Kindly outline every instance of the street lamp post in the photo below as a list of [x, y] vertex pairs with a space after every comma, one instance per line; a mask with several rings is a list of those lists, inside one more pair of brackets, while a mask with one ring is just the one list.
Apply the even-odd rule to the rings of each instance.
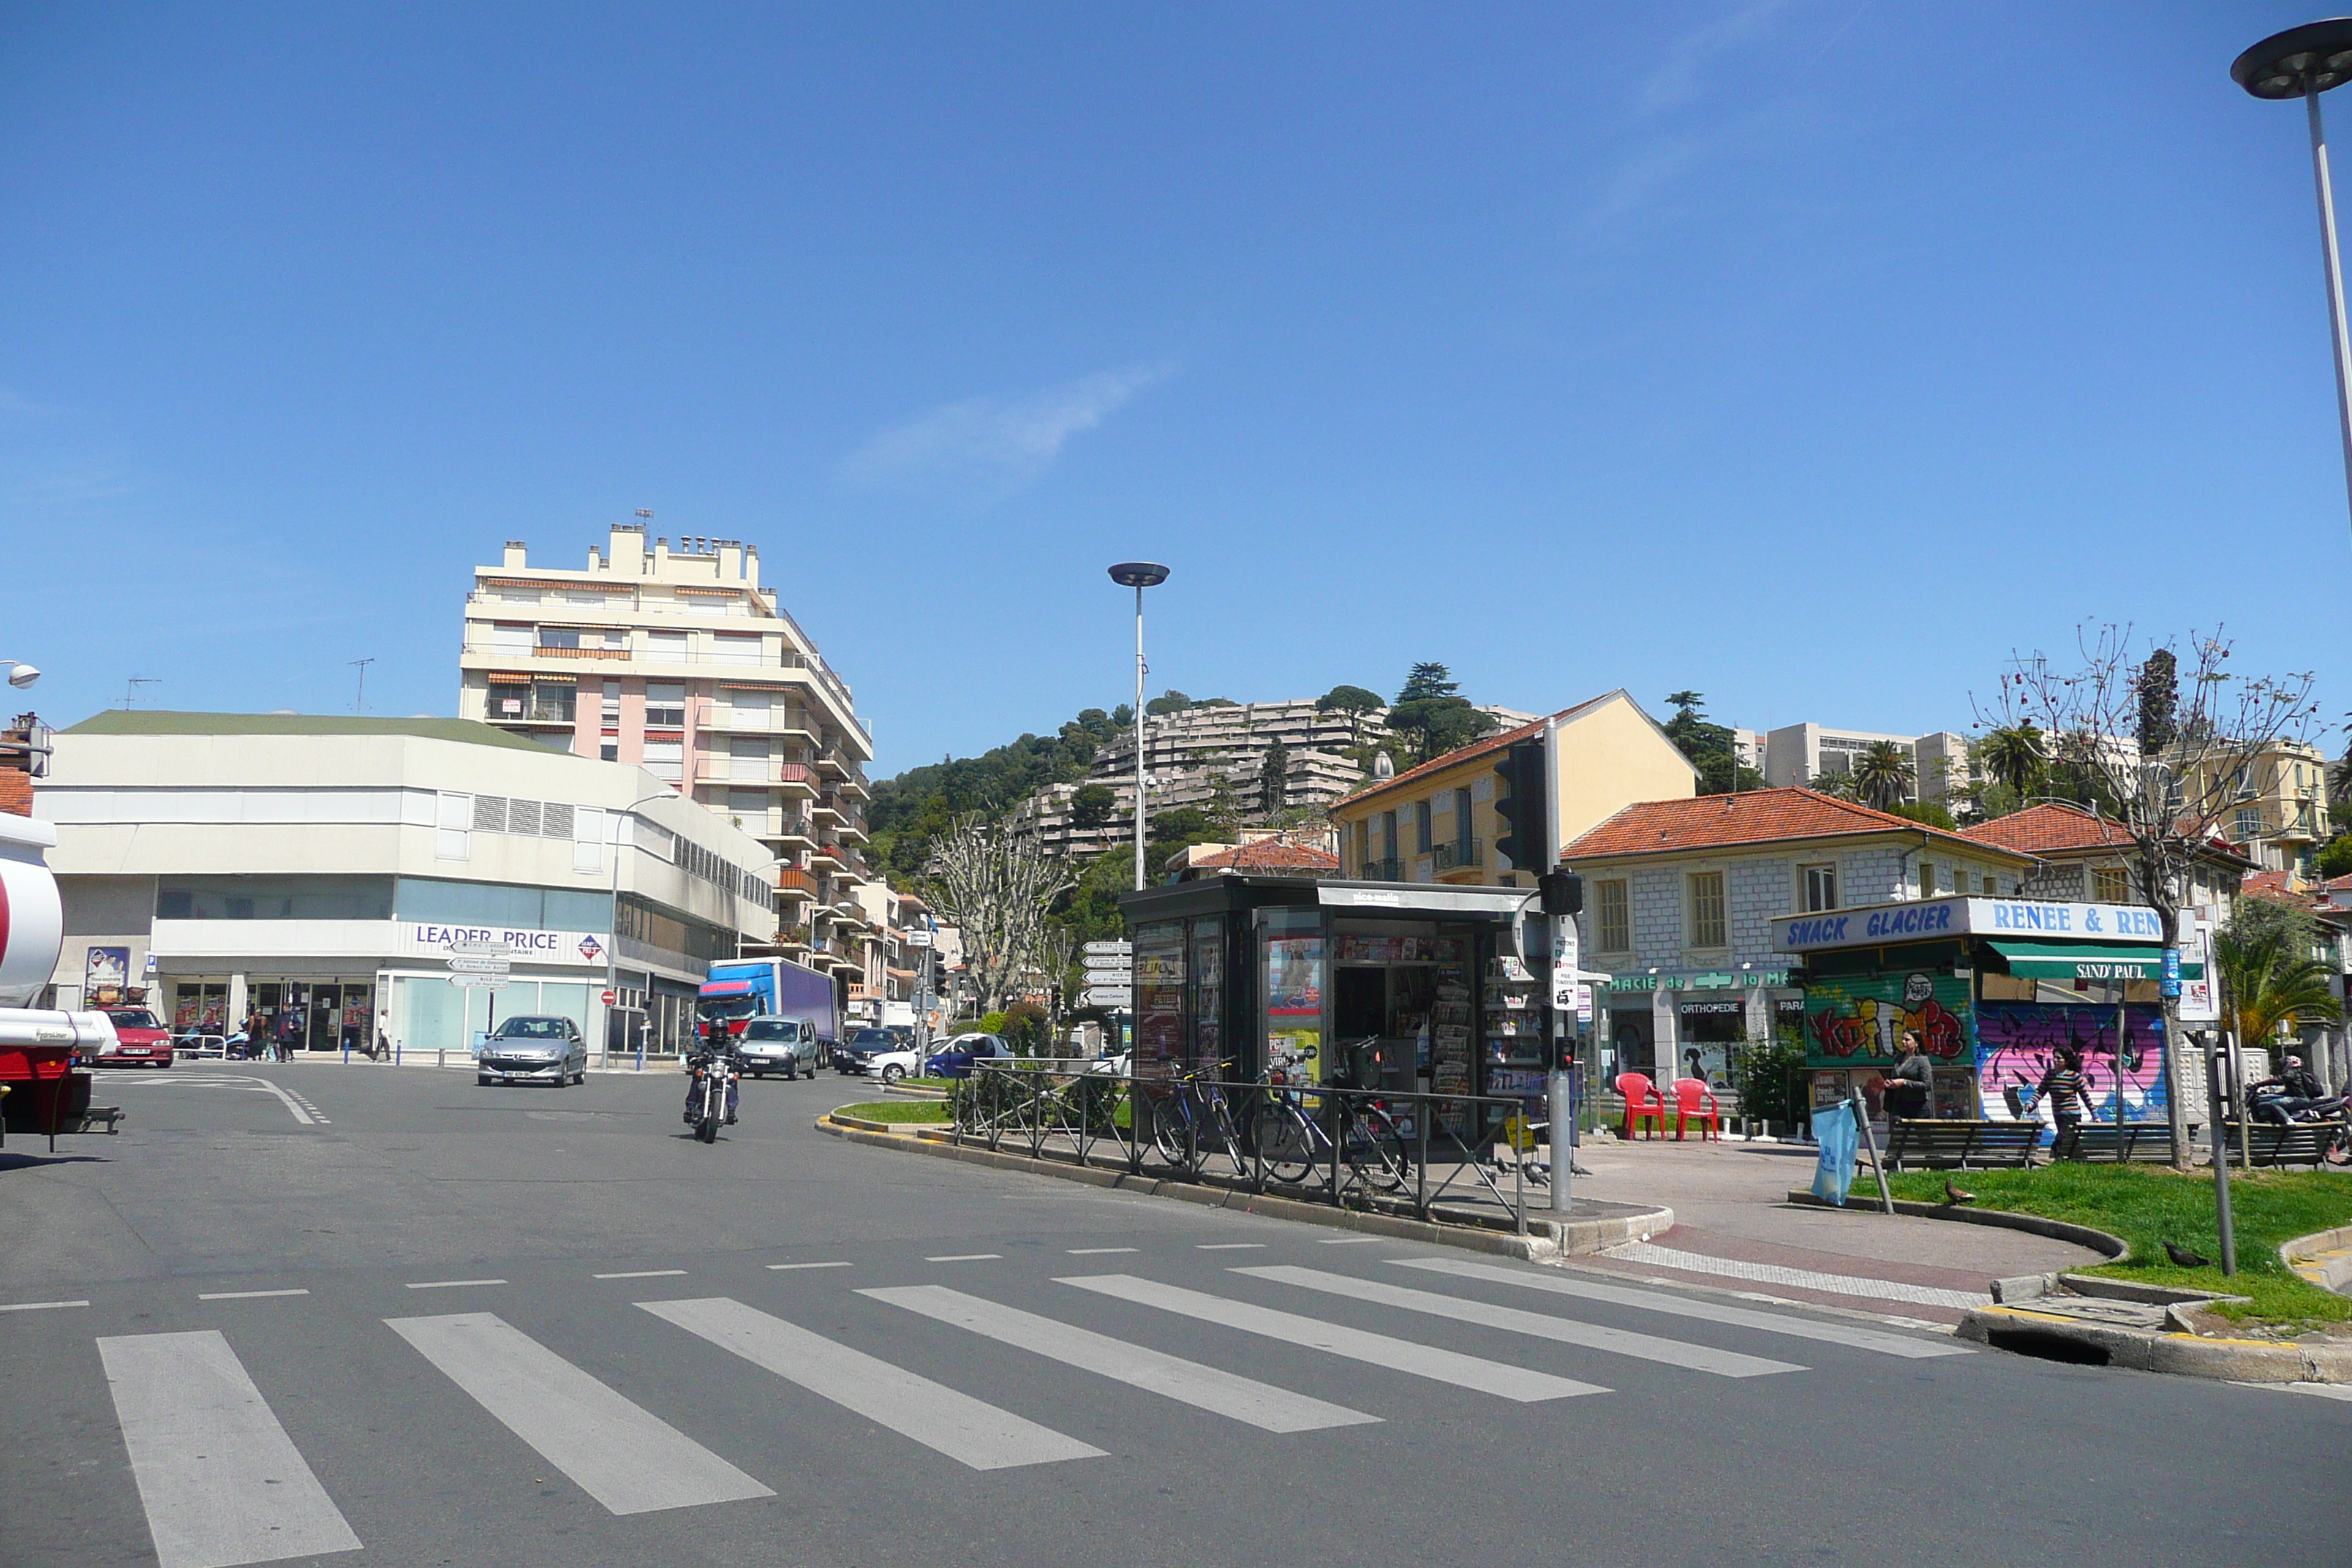
[[[610, 1068], [611, 1016], [618, 1003], [617, 972], [618, 879], [623, 847], [622, 830], [643, 805], [671, 796], [675, 792], [664, 791], [655, 795], [640, 798], [621, 810], [616, 816], [614, 838], [610, 899], [608, 903], [607, 983], [604, 989], [615, 996], [615, 1005], [607, 1007], [602, 1065]], [[638, 1068], [643, 1068], [643, 1029], [639, 1033]]]
[[2273, 35], [2248, 48], [2232, 64], [2231, 77], [2254, 97], [2272, 100], [2301, 97], [2305, 100], [2319, 214], [2325, 281], [2329, 302], [2341, 438], [2347, 476], [2347, 506], [2352, 506], [2352, 331], [2348, 332], [2329, 165], [2319, 100], [2320, 94], [2352, 79], [2352, 17], [2339, 17], [2308, 24]]
[[1135, 889], [1140, 891], [1146, 885], [1145, 848], [1146, 830], [1145, 682], [1147, 670], [1143, 637], [1143, 589], [1164, 583], [1171, 570], [1159, 563], [1129, 562], [1112, 565], [1108, 572], [1114, 582], [1136, 590], [1136, 697], [1134, 716], [1137, 751], [1134, 825]]
[[37, 682], [41, 672], [37, 668], [25, 661], [0, 659], [0, 664], [8, 667], [9, 672], [6, 678], [8, 686], [16, 689], [26, 689]]

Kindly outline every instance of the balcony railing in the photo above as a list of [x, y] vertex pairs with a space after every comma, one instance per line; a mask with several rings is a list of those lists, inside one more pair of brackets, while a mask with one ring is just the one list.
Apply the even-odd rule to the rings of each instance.
[[1361, 879], [1381, 881], [1402, 881], [1402, 861], [1394, 858], [1366, 860], [1361, 870]]
[[1466, 839], [1435, 846], [1433, 851], [1433, 870], [1440, 873], [1453, 869], [1483, 866], [1483, 840]]
[[570, 727], [575, 723], [575, 707], [571, 704], [553, 704], [535, 702], [521, 702], [514, 711], [504, 710], [502, 700], [493, 699], [487, 719], [489, 723], [556, 724]]
[[779, 868], [776, 876], [776, 886], [781, 893], [814, 898], [819, 891], [820, 879], [806, 869], [795, 867]]

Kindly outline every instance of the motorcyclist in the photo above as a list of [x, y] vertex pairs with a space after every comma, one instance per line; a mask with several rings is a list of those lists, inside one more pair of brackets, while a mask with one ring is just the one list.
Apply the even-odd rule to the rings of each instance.
[[2298, 1056], [2288, 1055], [2282, 1073], [2249, 1086], [2248, 1097], [2256, 1118], [2283, 1124], [2326, 1097], [2326, 1088]]
[[713, 1022], [709, 1035], [698, 1042], [687, 1065], [690, 1068], [683, 1118], [689, 1126], [698, 1121], [702, 1073], [717, 1059], [724, 1058], [734, 1069], [728, 1081], [724, 1122], [730, 1125], [736, 1123], [741, 1069], [740, 1047], [734, 1036], [728, 1031], [723, 1021]]

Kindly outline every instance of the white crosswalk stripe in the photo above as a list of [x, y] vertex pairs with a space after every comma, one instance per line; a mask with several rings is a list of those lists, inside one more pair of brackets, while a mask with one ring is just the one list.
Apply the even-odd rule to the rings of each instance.
[[98, 1338], [97, 1344], [161, 1568], [217, 1568], [359, 1550], [362, 1544], [314, 1475], [220, 1331], [199, 1331]]
[[938, 1286], [864, 1289], [863, 1294], [1070, 1365], [1270, 1431], [1289, 1433], [1379, 1422], [1381, 1418], [1223, 1371]]
[[1397, 1265], [1459, 1278], [1479, 1279], [1559, 1295], [1835, 1344], [1906, 1358], [1922, 1359], [1974, 1353], [1970, 1348], [1946, 1338], [1932, 1340], [1897, 1334], [1854, 1325], [1754, 1310], [1661, 1292], [1608, 1284], [1562, 1273], [1524, 1271], [1449, 1257], [1388, 1260]]
[[1241, 1268], [1233, 1272], [1275, 1280], [1349, 1299], [1385, 1305], [1724, 1376], [1742, 1378], [1806, 1370], [1801, 1365], [1683, 1342], [1388, 1284], [1317, 1269], [1288, 1266]]
[[772, 1490], [490, 1312], [385, 1320], [386, 1323], [500, 1422], [610, 1511], [624, 1515], [774, 1495]]
[[637, 1302], [644, 1310], [680, 1326], [879, 1426], [886, 1426], [979, 1470], [1103, 1457], [1104, 1451], [728, 1298]]
[[1611, 1392], [1604, 1387], [1569, 1379], [1127, 1275], [1065, 1277], [1059, 1282], [1104, 1295], [1192, 1317], [1230, 1328], [1523, 1403]]

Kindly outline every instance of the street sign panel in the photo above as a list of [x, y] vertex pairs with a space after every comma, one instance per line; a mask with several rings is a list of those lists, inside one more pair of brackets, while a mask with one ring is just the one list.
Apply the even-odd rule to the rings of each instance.
[[510, 952], [510, 945], [505, 942], [488, 941], [458, 941], [449, 943], [447, 950], [452, 954], [484, 955], [505, 955]]
[[1091, 986], [1084, 994], [1086, 1005], [1092, 1007], [1105, 1007], [1122, 1008], [1130, 1005], [1131, 992], [1128, 987]]
[[509, 958], [503, 955], [457, 955], [447, 959], [447, 966], [454, 972], [481, 974], [503, 974], [509, 973], [511, 966]]
[[1085, 984], [1090, 986], [1112, 986], [1128, 987], [1133, 984], [1133, 974], [1131, 971], [1088, 971], [1085, 976]]
[[1131, 971], [1132, 960], [1125, 957], [1112, 956], [1090, 956], [1085, 960], [1084, 967], [1089, 973], [1104, 972], [1123, 973]]
[[1087, 956], [1114, 954], [1121, 956], [1131, 956], [1132, 943], [1124, 940], [1090, 941], [1083, 945], [1082, 952]]
[[927, 930], [914, 930], [907, 932], [906, 941], [909, 946], [919, 948], [930, 947], [935, 944], [934, 933]]
[[605, 990], [601, 994], [601, 1000], [603, 1005], [609, 1007], [614, 1005], [617, 999], [617, 993], [613, 990]]
[[493, 990], [506, 988], [511, 982], [506, 974], [487, 974], [454, 973], [447, 977], [451, 984], [463, 988], [484, 988]]

